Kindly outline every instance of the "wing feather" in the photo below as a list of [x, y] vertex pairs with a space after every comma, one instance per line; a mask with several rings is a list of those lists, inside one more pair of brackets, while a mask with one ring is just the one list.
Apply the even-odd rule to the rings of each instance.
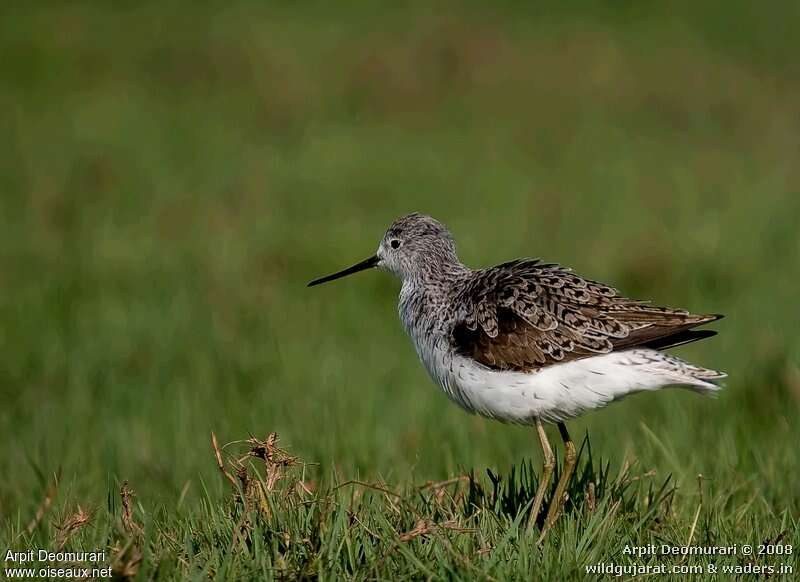
[[[709, 336], [711, 332], [686, 335], [687, 330], [722, 317], [714, 315], [694, 315], [685, 310], [654, 306], [646, 302], [625, 298], [615, 289], [605, 284], [580, 277], [567, 268], [533, 259], [521, 259], [478, 272], [463, 287], [458, 296], [459, 311], [451, 338], [456, 351], [494, 369], [529, 371], [553, 364], [623, 349], [651, 344], [659, 349]], [[677, 340], [671, 343], [668, 337], [675, 335]]]

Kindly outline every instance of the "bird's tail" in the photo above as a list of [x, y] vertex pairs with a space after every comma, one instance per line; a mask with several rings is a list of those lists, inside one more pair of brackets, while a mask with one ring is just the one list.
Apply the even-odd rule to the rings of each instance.
[[723, 380], [728, 376], [724, 372], [706, 368], [692, 364], [671, 354], [661, 353], [659, 367], [663, 367], [665, 372], [675, 379], [675, 384], [679, 386], [688, 388], [700, 392], [716, 392], [724, 387]]

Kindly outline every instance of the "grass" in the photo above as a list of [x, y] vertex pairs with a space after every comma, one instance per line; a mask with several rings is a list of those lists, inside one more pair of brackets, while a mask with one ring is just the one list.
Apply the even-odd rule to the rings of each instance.
[[[490, 13], [480, 5], [410, 3], [389, 9], [370, 4], [282, 6], [235, 2], [223, 11], [208, 5], [41, 3], [4, 9], [0, 24], [0, 189], [0, 549], [104, 550], [118, 578], [157, 579], [293, 577], [341, 578], [583, 578], [590, 563], [708, 565], [708, 557], [630, 557], [626, 545], [800, 543], [800, 494], [797, 489], [800, 392], [800, 340], [796, 290], [800, 275], [800, 177], [796, 148], [800, 125], [800, 75], [790, 2], [762, 15], [740, 1], [702, 10], [689, 3], [672, 5], [669, 13], [595, 3], [582, 8], [504, 3]], [[533, 431], [465, 415], [432, 386], [395, 317], [397, 282], [375, 272], [307, 291], [306, 281], [368, 256], [393, 217], [414, 210], [430, 213], [452, 227], [464, 262], [477, 267], [528, 254], [568, 264], [586, 276], [612, 282], [627, 294], [703, 312], [725, 312], [718, 337], [678, 350], [685, 358], [730, 373], [727, 389], [716, 400], [674, 390], [631, 398], [569, 424], [585, 444], [565, 515], [539, 547], [521, 518], [541, 461]], [[297, 462], [277, 466], [264, 452], [272, 431]], [[737, 557], [715, 559], [718, 564], [795, 564], [793, 557]], [[224, 443], [258, 437], [222, 448], [220, 472], [209, 438], [212, 432]]]

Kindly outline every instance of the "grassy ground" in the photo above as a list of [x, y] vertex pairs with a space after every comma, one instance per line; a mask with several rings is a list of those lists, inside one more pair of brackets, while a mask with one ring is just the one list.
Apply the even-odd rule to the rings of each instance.
[[[708, 9], [672, 2], [668, 13], [596, 5], [579, 9], [505, 4], [490, 13], [476, 5], [426, 4], [274, 7], [240, 1], [223, 10], [212, 5], [39, 3], [0, 9], [0, 302], [0, 549], [105, 550], [117, 576], [143, 579], [280, 577], [433, 578], [583, 578], [586, 564], [708, 566], [711, 558], [630, 557], [625, 544], [757, 544], [768, 540], [800, 546], [800, 427], [800, 338], [796, 291], [800, 276], [800, 164], [800, 72], [793, 3], [766, 12], [739, 1]], [[610, 281], [626, 293], [698, 311], [726, 313], [717, 338], [681, 349], [681, 356], [730, 373], [727, 390], [716, 400], [677, 390], [631, 398], [569, 424], [576, 440], [590, 434], [563, 518], [540, 547], [521, 519], [541, 461], [533, 431], [468, 416], [446, 400], [425, 374], [394, 315], [398, 283], [374, 272], [319, 289], [305, 290], [306, 281], [368, 256], [393, 217], [414, 210], [430, 213], [452, 227], [464, 261], [477, 267], [528, 254], [568, 264], [586, 276]], [[797, 565], [793, 556], [738, 556], [714, 559], [719, 565]], [[219, 455], [234, 484], [219, 470], [209, 439], [213, 430], [222, 445], [254, 436], [262, 442], [229, 444]], [[296, 461], [284, 465], [264, 441], [273, 430]]]

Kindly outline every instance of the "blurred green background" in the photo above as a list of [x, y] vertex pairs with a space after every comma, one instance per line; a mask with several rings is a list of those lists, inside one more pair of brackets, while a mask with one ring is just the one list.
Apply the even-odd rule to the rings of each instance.
[[64, 498], [98, 506], [115, 480], [129, 479], [143, 504], [174, 503], [188, 483], [188, 500], [201, 496], [203, 479], [213, 491], [222, 491], [208, 443], [210, 430], [226, 441], [277, 431], [291, 452], [320, 465], [314, 475], [423, 481], [490, 466], [500, 470], [539, 453], [533, 431], [468, 416], [446, 399], [427, 377], [396, 317], [397, 280], [371, 272], [321, 288], [305, 289], [306, 282], [370, 255], [390, 220], [413, 210], [431, 214], [451, 227], [464, 262], [477, 268], [524, 255], [565, 263], [587, 277], [609, 281], [627, 294], [697, 311], [725, 313], [717, 338], [679, 350], [682, 357], [730, 373], [728, 388], [715, 400], [676, 390], [634, 397], [570, 424], [576, 438], [589, 431], [595, 452], [619, 464], [627, 454], [691, 490], [697, 472], [755, 498], [769, 511], [800, 510], [797, 485], [800, 393], [800, 334], [796, 292], [800, 274], [800, 72], [797, 3], [734, 3], [675, 2], [659, 9], [639, 2], [458, 4], [452, 3], [46, 3], [4, 5], [0, 27], [0, 519], [27, 520], [42, 497], [42, 476], [63, 467]]

